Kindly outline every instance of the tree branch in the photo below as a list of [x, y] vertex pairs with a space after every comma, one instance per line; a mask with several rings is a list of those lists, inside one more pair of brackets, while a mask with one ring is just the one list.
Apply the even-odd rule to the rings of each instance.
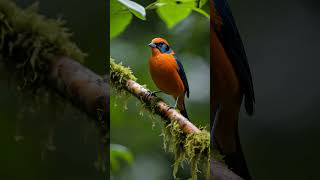
[[162, 101], [157, 97], [151, 94], [150, 91], [143, 87], [143, 86], [132, 80], [128, 80], [125, 86], [128, 92], [129, 92], [136, 97], [146, 104], [154, 104], [154, 106], [150, 106], [150, 110], [153, 110], [164, 119], [167, 120], [172, 121], [176, 121], [179, 125], [182, 131], [187, 134], [198, 133], [200, 132], [200, 130], [183, 116], [176, 110], [167, 105], [166, 103]]
[[[128, 92], [144, 103], [149, 110], [157, 114], [165, 121], [173, 122], [177, 122], [180, 128], [185, 134], [190, 134], [199, 133], [202, 131], [198, 128], [187, 119], [174, 109], [170, 109], [168, 105], [163, 101], [157, 97], [150, 93], [150, 91], [135, 81], [136, 78], [133, 76], [131, 70], [124, 67], [120, 64], [116, 64], [111, 58], [111, 62], [110, 83], [116, 88]], [[211, 175], [210, 180], [243, 180], [235, 174], [230, 170], [222, 163], [218, 161], [211, 159], [210, 166], [211, 164], [210, 173]]]
[[21, 87], [25, 88], [36, 89], [44, 85], [48, 85], [56, 90], [63, 96], [71, 100], [75, 106], [80, 108], [94, 118], [98, 120], [102, 134], [107, 134], [108, 127], [109, 95], [107, 81], [105, 80], [77, 62], [84, 60], [85, 54], [70, 40], [71, 34], [65, 26], [62, 20], [48, 19], [36, 12], [36, 5], [31, 6], [25, 10], [18, 7], [14, 2], [7, 0], [1, 0], [0, 3], [0, 61], [4, 63], [9, 72], [13, 74]]
[[175, 121], [179, 125], [181, 130], [186, 134], [198, 133], [202, 131], [194, 125], [187, 119], [176, 110], [172, 108], [159, 98], [151, 93], [151, 91], [147, 89], [135, 81], [136, 78], [131, 73], [131, 71], [128, 67], [127, 69], [120, 64], [117, 64], [113, 61], [111, 61], [111, 70], [110, 74], [111, 84], [117, 88], [125, 91], [131, 94], [140, 100], [144, 104], [145, 104], [147, 109], [159, 115], [163, 120], [171, 122]]
[[66, 97], [72, 101], [74, 105], [82, 109], [89, 114], [93, 118], [98, 120], [99, 126], [103, 133], [106, 134], [109, 128], [108, 124], [109, 118], [109, 91], [108, 87], [107, 80], [98, 75], [93, 72], [72, 59], [65, 57], [60, 57], [53, 61], [50, 66], [48, 75], [49, 85], [58, 91], [62, 96]]

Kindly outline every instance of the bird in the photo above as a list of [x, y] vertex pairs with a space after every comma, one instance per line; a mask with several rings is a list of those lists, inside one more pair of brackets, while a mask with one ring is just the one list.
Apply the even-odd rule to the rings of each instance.
[[147, 45], [151, 48], [151, 56], [149, 59], [149, 71], [151, 75], [152, 79], [159, 90], [173, 97], [175, 101], [175, 104], [173, 108], [177, 108], [180, 112], [185, 118], [189, 119], [185, 104], [185, 96], [189, 97], [190, 92], [188, 82], [184, 68], [181, 62], [178, 58], [173, 50], [165, 39], [158, 37], [151, 40], [153, 41]]
[[217, 148], [224, 157], [225, 162], [232, 171], [241, 177], [246, 180], [250, 180], [251, 178], [240, 143], [238, 124], [239, 114], [242, 101], [244, 101], [245, 110], [250, 117], [254, 114], [255, 106], [255, 99], [252, 76], [245, 51], [244, 46], [227, 0], [211, 0], [211, 16], [210, 23], [211, 31], [210, 35], [212, 72], [212, 81], [213, 93], [211, 97], [212, 99], [213, 117], [211, 121], [211, 144]]

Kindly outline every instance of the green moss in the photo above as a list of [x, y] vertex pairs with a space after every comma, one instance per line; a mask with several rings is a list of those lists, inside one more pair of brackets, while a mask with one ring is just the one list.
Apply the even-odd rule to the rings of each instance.
[[6, 0], [0, 0], [0, 50], [1, 56], [0, 60], [4, 60], [6, 64], [11, 65], [12, 69], [15, 70], [21, 83], [22, 81], [25, 88], [26, 85], [34, 85], [37, 83], [41, 83], [44, 79], [44, 74], [48, 72], [49, 63], [57, 57], [62, 56], [67, 56], [80, 61], [84, 60], [85, 54], [70, 40], [71, 34], [64, 26], [65, 22], [59, 19], [48, 19], [41, 15], [37, 14], [37, 3], [24, 10], [16, 6], [12, 1]]
[[164, 145], [164, 149], [175, 154], [175, 161], [173, 165], [173, 174], [174, 178], [177, 178], [176, 174], [177, 174], [179, 168], [184, 162], [188, 162], [191, 167], [191, 180], [197, 180], [198, 166], [203, 161], [203, 168], [208, 176], [209, 171], [210, 147], [210, 134], [205, 130], [203, 130], [199, 133], [185, 135], [182, 131], [179, 125], [176, 121], [174, 121], [164, 127], [162, 133]]
[[[117, 92], [117, 96], [119, 97], [126, 96], [128, 95], [128, 91], [125, 87], [127, 81], [130, 80], [136, 81], [137, 79], [134, 75], [131, 69], [128, 67], [123, 66], [122, 63], [116, 63], [114, 59], [110, 58], [110, 77], [111, 81], [110, 81], [112, 86]], [[142, 104], [143, 109], [150, 111], [153, 114], [155, 114], [156, 106], [158, 102], [162, 100], [161, 98], [155, 98], [150, 102], [144, 102], [141, 98], [140, 101]], [[143, 113], [141, 110], [140, 112], [141, 116]], [[145, 84], [143, 87], [147, 89]]]
[[[110, 73], [111, 85], [117, 92], [117, 97], [121, 98], [126, 96], [126, 100], [129, 96], [129, 94], [125, 86], [128, 80], [131, 80], [136, 81], [137, 79], [133, 74], [132, 70], [128, 67], [123, 66], [122, 63], [116, 63], [114, 59], [110, 58]], [[155, 112], [155, 107], [157, 103], [157, 102], [161, 100], [160, 98], [157, 98], [151, 102], [146, 103], [140, 99], [141, 104], [142, 102], [142, 107], [140, 112], [139, 113], [142, 117], [143, 115], [143, 111], [141, 110], [147, 110], [151, 112], [153, 115]], [[126, 105], [125, 104], [124, 109], [126, 109]]]
[[[198, 171], [198, 165], [203, 162], [203, 168], [206, 173], [208, 179], [210, 171], [210, 135], [207, 131], [203, 130], [199, 133], [189, 134], [188, 135], [184, 134], [179, 125], [176, 121], [171, 122], [167, 121], [164, 121], [164, 125], [161, 136], [163, 136], [163, 146], [166, 151], [173, 153], [175, 157], [175, 161], [173, 165], [173, 174], [174, 178], [177, 178], [177, 174], [179, 167], [183, 165], [184, 161], [190, 164], [191, 172], [191, 179], [196, 180]], [[114, 59], [110, 58], [110, 69], [111, 85], [115, 88], [117, 92], [117, 96], [122, 97], [124, 93], [128, 93], [125, 87], [127, 80], [135, 80], [137, 79], [133, 74], [130, 68], [125, 67], [121, 64], [116, 63]], [[160, 98], [155, 98], [152, 102], [148, 102], [148, 103], [141, 101], [142, 105], [140, 112], [140, 114], [145, 110], [149, 111], [152, 117], [151, 119], [155, 118], [152, 116], [156, 114], [156, 108], [157, 102], [161, 100]]]
[[173, 175], [175, 179], [178, 171], [180, 164], [182, 167], [182, 164], [186, 157], [184, 151], [184, 145], [186, 137], [186, 136], [181, 129], [178, 123], [174, 122], [173, 123], [165, 124], [165, 128], [164, 126], [162, 130], [163, 130], [161, 135], [163, 136], [163, 146], [166, 151], [173, 153], [175, 157], [175, 161], [173, 165]]
[[[115, 60], [110, 57], [110, 79], [111, 79], [110, 83], [113, 91], [111, 92], [117, 92], [115, 98], [120, 99], [121, 99], [122, 102], [124, 102], [123, 109], [123, 111], [127, 110], [127, 104], [129, 97], [130, 97], [128, 92], [126, 91], [124, 87], [126, 82], [130, 79], [135, 80], [137, 79], [133, 74], [130, 68], [128, 67], [124, 67], [120, 62], [119, 64], [115, 62]], [[117, 106], [117, 104], [113, 104], [116, 106]]]
[[[191, 163], [191, 168], [192, 176], [193, 178], [197, 176], [199, 162], [202, 160], [204, 161], [204, 168], [206, 167], [210, 167], [209, 158], [210, 160], [210, 135], [207, 131], [203, 130], [199, 133], [189, 134], [186, 139], [185, 145], [184, 145], [186, 153], [188, 159]], [[210, 169], [206, 169], [208, 175]]]
[[130, 68], [128, 67], [124, 67], [120, 62], [119, 64], [115, 62], [115, 60], [110, 57], [110, 76], [112, 85], [118, 90], [122, 91], [124, 86], [127, 81], [128, 80], [132, 80], [136, 81], [137, 79], [133, 74]]

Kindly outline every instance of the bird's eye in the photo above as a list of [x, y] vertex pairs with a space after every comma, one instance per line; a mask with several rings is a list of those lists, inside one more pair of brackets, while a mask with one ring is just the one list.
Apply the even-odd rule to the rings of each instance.
[[166, 45], [165, 48], [166, 46], [166, 51], [169, 51], [170, 49], [170, 47]]

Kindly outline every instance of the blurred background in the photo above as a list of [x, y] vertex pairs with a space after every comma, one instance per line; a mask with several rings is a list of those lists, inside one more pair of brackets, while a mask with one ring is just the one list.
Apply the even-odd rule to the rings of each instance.
[[[318, 167], [320, 146], [318, 142], [320, 121], [320, 116], [318, 112], [320, 86], [317, 80], [320, 75], [319, 67], [320, 29], [320, 3], [315, 0], [297, 0], [269, 1], [245, 0], [241, 1], [229, 0], [231, 7], [244, 42], [253, 75], [257, 102], [255, 118], [250, 118], [241, 113], [240, 127], [241, 139], [250, 170], [254, 179], [319, 179]], [[34, 105], [29, 103], [28, 97], [20, 98], [13, 86], [8, 86], [8, 77], [0, 75], [0, 155], [0, 179], [106, 179], [105, 175], [97, 170], [94, 165], [99, 151], [97, 134], [94, 124], [81, 113], [69, 106], [65, 107], [60, 101], [48, 101], [60, 104], [56, 106], [49, 103]], [[120, 36], [111, 41], [111, 56], [132, 68], [140, 83], [145, 84], [151, 89], [156, 89], [148, 73], [148, 60], [151, 50], [146, 46], [154, 36], [161, 36], [167, 39], [174, 49], [184, 65], [190, 85], [191, 95], [186, 101], [190, 117], [196, 125], [208, 126], [209, 116], [209, 64], [209, 24], [207, 19], [196, 12], [169, 31], [154, 12], [150, 10], [147, 14], [147, 22], [134, 18], [128, 29]], [[115, 179], [165, 179], [171, 176], [173, 156], [163, 151], [159, 124], [152, 128], [152, 123], [146, 111], [143, 116], [138, 115], [141, 108], [132, 97], [128, 101], [128, 110], [124, 111], [122, 99], [111, 97], [111, 133], [112, 143], [121, 144], [128, 147], [134, 155], [133, 165], [123, 165], [122, 169], [113, 175]], [[89, 1], [61, 0], [51, 1], [39, 0], [39, 11], [50, 17], [61, 17], [67, 21], [67, 25], [74, 34], [74, 40], [82, 50], [88, 53], [85, 65], [99, 74], [105, 74], [108, 44], [105, 40], [107, 30], [106, 1], [93, 2]], [[17, 0], [18, 5], [25, 7], [35, 2], [31, 0]], [[180, 177], [190, 177], [186, 166], [183, 172], [178, 173]], [[173, 100], [165, 95], [159, 94], [169, 102], [173, 105]], [[139, 3], [145, 6], [152, 2], [139, 0]], [[53, 107], [65, 109], [55, 111]]]
[[320, 159], [320, 145], [319, 141], [320, 135], [320, 116], [319, 112], [320, 92], [319, 76], [320, 56], [319, 52], [320, 48], [320, 2], [315, 0], [284, 0], [280, 1], [274, 0], [265, 1], [249, 0], [238, 1], [234, 0], [228, 0], [237, 24], [243, 39], [253, 75], [254, 84], [256, 95], [256, 113], [254, 118], [248, 118], [243, 112], [240, 122], [240, 135], [244, 151], [253, 179], [264, 180], [302, 179], [315, 180], [320, 178], [318, 171]]
[[[183, 65], [188, 79], [190, 90], [190, 98], [186, 100], [186, 106], [190, 119], [195, 125], [209, 129], [210, 105], [210, 81], [209, 77], [210, 73], [209, 30], [209, 19], [204, 16], [194, 12], [172, 29], [168, 29], [165, 23], [160, 19], [155, 10], [147, 10], [146, 22], [134, 17], [133, 20], [126, 30], [119, 36], [111, 40], [110, 49], [110, 53], [111, 57], [131, 68], [137, 78], [140, 84], [144, 84], [153, 91], [158, 90], [153, 82], [149, 73], [149, 69], [148, 60], [151, 55], [151, 51], [148, 45], [154, 37], [160, 37], [165, 38], [169, 43], [179, 58]], [[149, 112], [141, 111], [142, 107], [136, 98], [116, 98], [117, 92], [113, 90], [110, 103], [111, 121], [111, 143], [126, 146], [132, 153], [134, 157], [134, 161], [130, 166], [123, 163], [122, 168], [118, 171], [112, 172], [112, 178], [118, 180], [157, 180], [172, 179], [172, 172], [174, 160], [173, 154], [168, 153], [164, 151], [161, 133], [161, 126], [159, 118], [152, 120]], [[184, 168], [179, 170], [178, 177], [185, 179], [190, 178], [190, 172], [189, 167], [185, 165]], [[171, 105], [175, 105], [172, 97], [162, 93], [156, 94]], [[155, 1], [151, 0], [135, 0], [144, 7]]]
[[[27, 179], [38, 180], [74, 179], [79, 180], [98, 179], [108, 179], [107, 175], [96, 168], [94, 163], [97, 161], [100, 149], [98, 142], [100, 137], [93, 121], [84, 114], [75, 109], [69, 104], [58, 97], [45, 96], [33, 97], [32, 94], [24, 93], [18, 93], [11, 74], [6, 74], [4, 69], [0, 68], [0, 161], [0, 179], [5, 180]], [[108, 34], [107, 1], [82, 1], [70, 0], [66, 1], [62, 0], [38, 0], [40, 13], [51, 18], [56, 18], [60, 17], [68, 22], [66, 25], [74, 35], [73, 39], [80, 48], [88, 54], [84, 65], [100, 75], [106, 74], [108, 68], [106, 61], [109, 55], [108, 52], [109, 45], [107, 41]], [[35, 0], [16, 0], [17, 4], [21, 7], [29, 7]]]

